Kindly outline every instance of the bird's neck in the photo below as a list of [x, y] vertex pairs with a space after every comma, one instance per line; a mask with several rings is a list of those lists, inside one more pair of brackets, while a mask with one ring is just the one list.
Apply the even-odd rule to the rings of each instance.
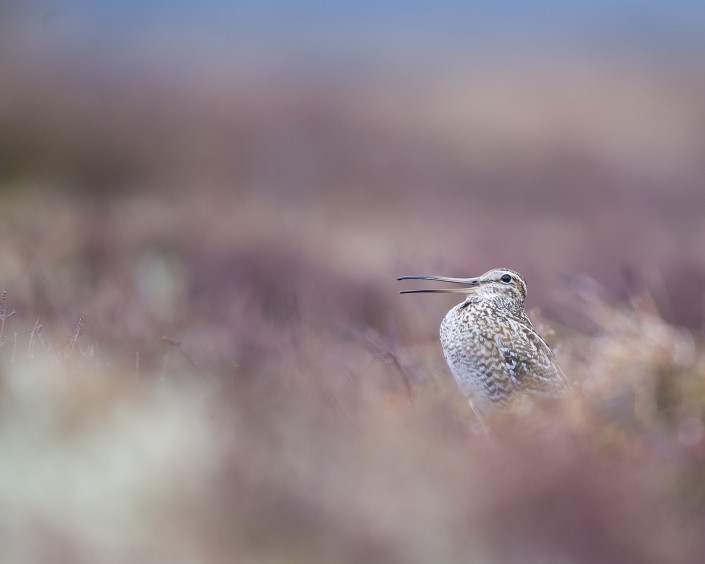
[[474, 307], [484, 309], [489, 309], [500, 312], [504, 312], [513, 316], [520, 316], [524, 314], [524, 304], [515, 300], [509, 300], [501, 296], [490, 296], [481, 298], [474, 296], [470, 296], [463, 305], [467, 307]]

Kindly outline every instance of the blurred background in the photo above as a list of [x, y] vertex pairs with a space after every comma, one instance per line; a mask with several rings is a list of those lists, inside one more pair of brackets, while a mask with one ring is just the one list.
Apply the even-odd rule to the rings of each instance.
[[[0, 292], [0, 349], [3, 413], [0, 501], [9, 509], [0, 520], [0, 537], [11, 562], [454, 562], [700, 562], [705, 545], [705, 359], [702, 343], [705, 295], [705, 4], [685, 1], [527, 2], [218, 1], [4, 0], [0, 4]], [[469, 415], [442, 361], [437, 326], [454, 301], [448, 296], [398, 296], [397, 275], [473, 276], [500, 265], [522, 271], [529, 284], [528, 308], [581, 394], [567, 408], [568, 417], [541, 419], [544, 432], [529, 437], [509, 423], [502, 440], [477, 438], [466, 431]]]

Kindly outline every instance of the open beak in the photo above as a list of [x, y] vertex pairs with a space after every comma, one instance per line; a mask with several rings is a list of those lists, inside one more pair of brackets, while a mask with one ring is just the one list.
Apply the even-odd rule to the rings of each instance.
[[451, 293], [472, 294], [479, 287], [480, 283], [478, 278], [454, 278], [438, 276], [402, 276], [396, 280], [429, 280], [460, 284], [467, 286], [466, 288], [429, 289], [407, 290], [400, 291], [401, 294], [412, 293]]

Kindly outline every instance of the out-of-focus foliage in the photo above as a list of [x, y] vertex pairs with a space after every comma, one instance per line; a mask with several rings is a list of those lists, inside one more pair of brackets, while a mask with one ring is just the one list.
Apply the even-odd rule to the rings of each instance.
[[702, 553], [705, 506], [705, 356], [690, 332], [673, 328], [649, 312], [591, 302], [585, 311], [599, 314], [592, 335], [561, 335], [561, 359], [576, 389], [555, 412], [496, 418], [488, 438], [472, 434], [469, 407], [455, 392], [436, 345], [400, 347], [397, 341], [356, 325], [354, 314], [322, 326], [320, 317], [283, 318], [256, 303], [238, 306], [248, 325], [232, 332], [231, 355], [219, 368], [203, 369], [194, 359], [201, 353], [212, 366], [214, 321], [187, 302], [191, 333], [182, 343], [166, 340], [160, 367], [147, 368], [123, 345], [113, 341], [114, 357], [91, 345], [89, 334], [72, 331], [63, 338], [35, 325], [31, 333], [15, 330], [23, 324], [20, 313], [6, 319], [0, 350], [3, 416], [0, 496], [6, 509], [1, 528], [6, 557], [13, 562], [167, 561], [172, 562], [270, 561], [513, 562], [697, 562]]
[[[0, 543], [4, 562], [673, 562], [698, 563], [705, 548], [705, 351], [703, 341], [705, 242], [705, 87], [697, 62], [660, 61], [622, 55], [458, 56], [435, 62], [389, 60], [255, 65], [244, 53], [227, 60], [185, 61], [147, 50], [134, 59], [60, 48], [38, 41], [0, 41], [0, 76], [0, 291], [7, 291], [0, 304]], [[436, 327], [453, 300], [442, 296], [399, 296], [395, 276], [409, 274], [476, 275], [496, 265], [516, 268], [529, 279], [529, 311], [554, 348], [575, 390], [554, 412], [498, 417], [488, 438], [472, 434], [469, 407], [456, 391], [441, 356]]]

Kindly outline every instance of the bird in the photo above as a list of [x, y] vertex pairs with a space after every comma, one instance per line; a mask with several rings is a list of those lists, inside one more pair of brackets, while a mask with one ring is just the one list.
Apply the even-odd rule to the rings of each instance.
[[557, 397], [569, 390], [569, 384], [552, 351], [533, 326], [525, 311], [527, 287], [524, 277], [516, 271], [505, 268], [495, 268], [476, 278], [454, 278], [442, 276], [402, 276], [397, 280], [430, 280], [465, 285], [461, 288], [402, 290], [402, 294], [427, 292], [466, 294], [465, 300], [452, 308], [443, 318], [440, 328], [440, 339], [445, 359], [460, 389], [467, 398], [478, 419], [484, 426], [486, 416], [500, 408], [509, 406], [521, 397]]

